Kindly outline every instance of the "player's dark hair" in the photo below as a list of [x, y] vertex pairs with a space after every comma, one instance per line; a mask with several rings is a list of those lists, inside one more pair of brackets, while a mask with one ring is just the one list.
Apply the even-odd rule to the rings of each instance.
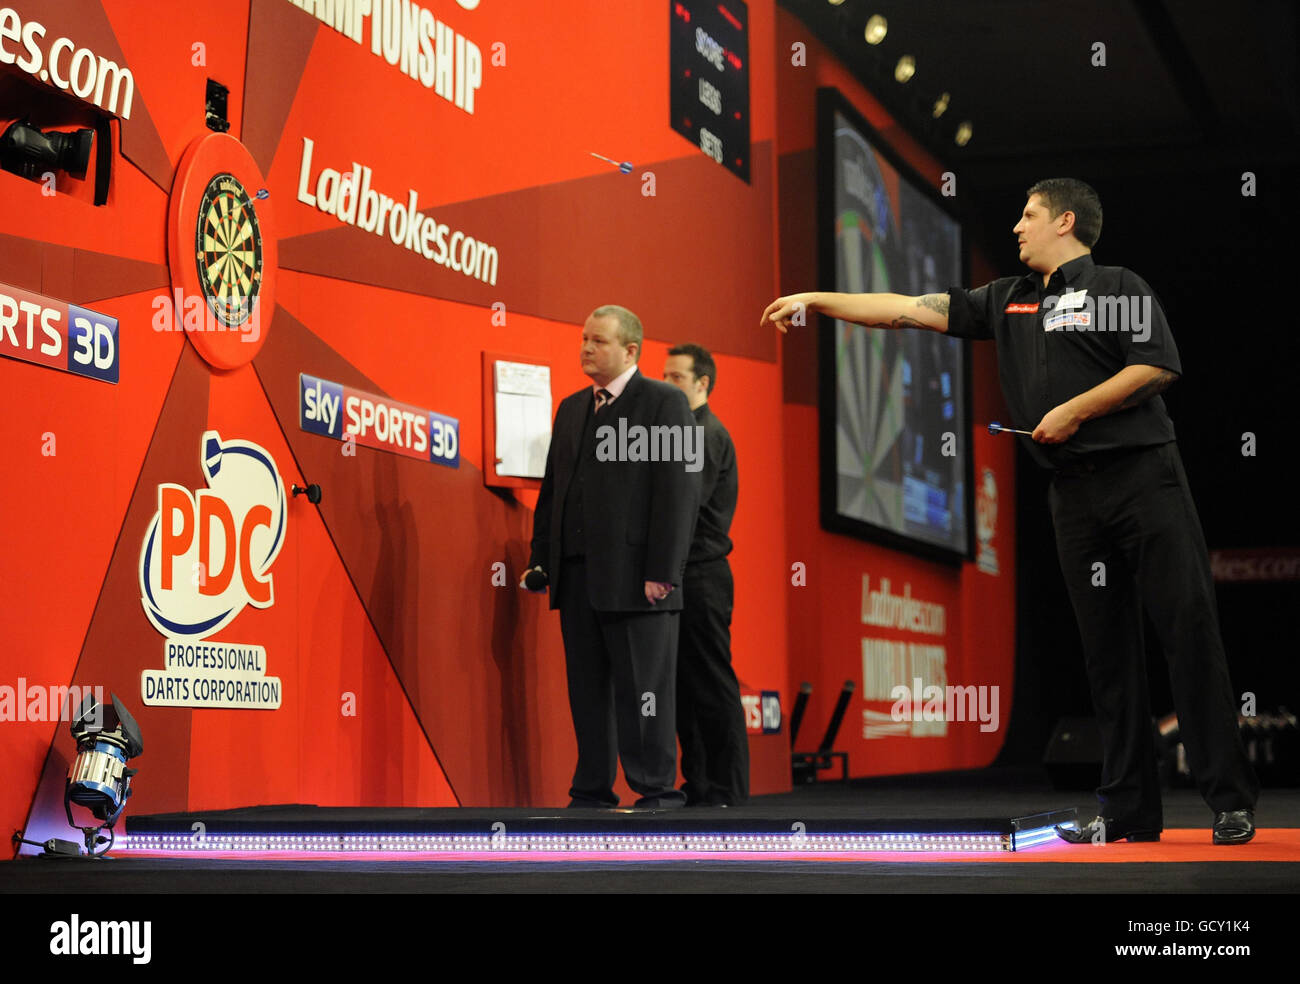
[[692, 370], [696, 378], [707, 376], [709, 381], [706, 395], [711, 395], [716, 383], [716, 364], [709, 351], [700, 345], [692, 343], [683, 343], [670, 348], [667, 354], [671, 356], [690, 356], [692, 360]]
[[1051, 218], [1055, 219], [1066, 210], [1075, 214], [1074, 236], [1082, 244], [1091, 250], [1099, 238], [1102, 226], [1102, 208], [1098, 194], [1091, 186], [1075, 178], [1054, 178], [1040, 181], [1027, 190], [1026, 196], [1039, 195], [1048, 209]]

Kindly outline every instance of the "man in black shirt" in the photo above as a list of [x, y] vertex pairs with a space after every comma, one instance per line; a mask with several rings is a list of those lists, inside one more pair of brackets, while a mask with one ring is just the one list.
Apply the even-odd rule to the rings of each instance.
[[741, 806], [748, 800], [749, 780], [748, 744], [737, 678], [731, 665], [730, 634], [734, 587], [727, 556], [733, 547], [728, 534], [737, 503], [738, 483], [734, 446], [727, 431], [706, 403], [716, 383], [717, 368], [709, 352], [699, 345], [683, 344], [669, 349], [663, 378], [684, 392], [704, 438], [701, 502], [683, 581], [683, 604], [677, 666], [677, 730], [681, 745], [681, 764], [687, 805]]
[[1029, 276], [1002, 278], [977, 289], [910, 297], [891, 294], [802, 294], [779, 298], [763, 313], [763, 323], [802, 324], [807, 310], [875, 328], [923, 328], [965, 338], [996, 340], [1001, 387], [1016, 428], [1032, 429], [1032, 439], [1020, 439], [1038, 465], [1054, 470], [1049, 495], [1061, 567], [1080, 629], [1092, 694], [1104, 744], [1100, 816], [1081, 828], [1057, 829], [1062, 838], [1074, 843], [1158, 839], [1163, 823], [1145, 668], [1141, 613], [1150, 615], [1166, 654], [1181, 736], [1201, 793], [1214, 812], [1213, 842], [1237, 845], [1253, 838], [1258, 783], [1244, 751], [1220, 633], [1207, 549], [1163, 401], [1158, 395], [1181, 375], [1179, 356], [1159, 302], [1146, 282], [1125, 268], [1095, 266], [1090, 253], [1101, 232], [1102, 210], [1094, 189], [1075, 179], [1050, 179], [1029, 188], [1027, 205], [1014, 229]]

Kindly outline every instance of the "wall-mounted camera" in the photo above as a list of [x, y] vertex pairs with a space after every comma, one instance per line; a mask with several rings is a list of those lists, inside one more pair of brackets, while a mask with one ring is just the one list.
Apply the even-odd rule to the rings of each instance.
[[0, 137], [0, 168], [30, 180], [40, 180], [45, 173], [62, 171], [80, 179], [86, 176], [94, 139], [94, 129], [82, 128], [67, 133], [53, 130], [42, 131], [25, 119], [12, 123]]

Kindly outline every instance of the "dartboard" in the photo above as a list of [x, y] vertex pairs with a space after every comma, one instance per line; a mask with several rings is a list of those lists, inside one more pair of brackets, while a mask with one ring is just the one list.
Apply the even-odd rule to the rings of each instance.
[[228, 172], [215, 176], [209, 181], [199, 205], [195, 234], [195, 253], [199, 281], [210, 309], [223, 325], [234, 328], [242, 325], [251, 313], [262, 279], [262, 243], [254, 206], [241, 182]]

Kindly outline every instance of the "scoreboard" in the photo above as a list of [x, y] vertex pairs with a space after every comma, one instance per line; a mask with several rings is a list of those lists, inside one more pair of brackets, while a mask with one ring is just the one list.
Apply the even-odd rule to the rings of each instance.
[[670, 20], [670, 108], [672, 128], [699, 147], [701, 151], [748, 183], [750, 179], [750, 94], [748, 63], [748, 8], [742, 0], [669, 0]]

